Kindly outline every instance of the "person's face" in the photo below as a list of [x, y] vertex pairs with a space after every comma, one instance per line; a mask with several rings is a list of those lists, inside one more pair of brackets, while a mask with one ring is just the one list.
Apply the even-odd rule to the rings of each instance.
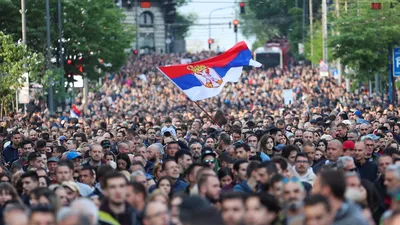
[[386, 138], [386, 141], [390, 141], [393, 140], [393, 134], [389, 132], [390, 133], [386, 133], [386, 137], [385, 135]]
[[214, 200], [218, 200], [220, 196], [221, 190], [220, 183], [217, 177], [213, 176], [209, 176], [211, 177], [208, 177], [208, 180], [206, 184], [206, 196], [210, 199]]
[[111, 161], [114, 161], [114, 157], [111, 155], [106, 155], [105, 159], [107, 163]]
[[207, 147], [212, 147], [212, 149], [215, 145], [215, 142], [213, 138], [207, 138], [205, 145]]
[[76, 149], [76, 145], [74, 144], [73, 140], [69, 140], [66, 142], [66, 146], [67, 150], [75, 150]]
[[160, 202], [150, 202], [147, 207], [146, 214], [145, 216], [144, 214], [143, 224], [146, 225], [169, 225], [170, 221], [170, 214], [166, 205]]
[[170, 157], [175, 157], [176, 152], [179, 150], [179, 145], [174, 143], [175, 144], [168, 144], [167, 149], [167, 155]]
[[57, 163], [55, 162], [48, 162], [47, 165], [49, 172], [50, 173], [54, 173], [57, 166]]
[[274, 146], [274, 140], [272, 138], [268, 138], [267, 140], [266, 147], [268, 150], [272, 150]]
[[194, 158], [199, 158], [201, 155], [201, 144], [197, 143], [192, 145], [191, 145], [190, 149], [191, 149], [192, 154]]
[[183, 169], [184, 170], [188, 169], [188, 168], [192, 163], [193, 165], [193, 162], [192, 157], [191, 157], [188, 155], [184, 155], [182, 159], [181, 160], [181, 165]]
[[129, 152], [129, 145], [127, 144], [120, 144], [118, 148], [119, 153], [124, 154], [128, 154]]
[[178, 179], [180, 174], [179, 167], [177, 163], [173, 161], [169, 161], [165, 166], [165, 171], [163, 171], [166, 176], [169, 176], [175, 179]]
[[177, 137], [178, 138], [182, 138], [183, 137], [183, 133], [182, 130], [178, 130], [176, 131]]
[[333, 162], [337, 162], [336, 161], [342, 154], [342, 150], [338, 144], [333, 142], [329, 142], [328, 144], [327, 151], [327, 159]]
[[295, 162], [295, 167], [296, 171], [300, 174], [305, 174], [310, 166], [309, 159], [304, 157], [300, 157], [300, 155]]
[[20, 134], [15, 134], [12, 136], [12, 140], [11, 140], [14, 145], [16, 146], [20, 143], [22, 139], [22, 135]]
[[352, 132], [348, 134], [348, 140], [355, 142], [357, 141], [358, 137], [355, 133]]
[[360, 135], [363, 136], [369, 133], [368, 130], [368, 125], [364, 124], [360, 125]]
[[305, 225], [330, 225], [332, 221], [332, 219], [331, 215], [327, 210], [325, 206], [321, 203], [313, 205], [304, 207]]
[[358, 190], [359, 189], [360, 189], [361, 184], [360, 179], [356, 176], [348, 176], [350, 177], [346, 177], [346, 184], [347, 188], [354, 188]]
[[39, 181], [39, 187], [47, 187], [47, 183], [45, 177], [39, 177], [38, 183]]
[[72, 170], [71, 170], [66, 166], [60, 166], [56, 168], [56, 179], [59, 184], [63, 182], [63, 181], [67, 181], [72, 180]]
[[288, 159], [289, 163], [292, 165], [296, 164], [295, 163], [295, 158], [297, 154], [297, 151], [291, 151], [289, 156]]
[[289, 182], [285, 184], [283, 184], [283, 190], [282, 195], [283, 201], [287, 204], [298, 202], [302, 202], [305, 197], [305, 191], [301, 188], [300, 183], [296, 182]]
[[251, 136], [247, 139], [249, 140], [247, 141], [250, 146], [257, 147], [257, 145], [258, 141], [256, 136]]
[[103, 157], [103, 150], [101, 146], [95, 145], [94, 145], [91, 150], [90, 153], [91, 159], [95, 162], [100, 162]]
[[243, 147], [239, 147], [241, 148], [238, 148], [235, 150], [236, 154], [236, 158], [239, 159], [246, 159], [246, 160], [248, 159], [248, 155], [244, 148]]
[[276, 215], [277, 214], [268, 211], [268, 209], [263, 206], [260, 202], [258, 198], [259, 197], [249, 197], [246, 201], [246, 205], [245, 224], [248, 225], [258, 225], [271, 224], [271, 222], [275, 219]]
[[395, 127], [394, 125], [394, 133], [398, 135], [399, 133], [400, 135], [400, 126], [396, 125]]
[[120, 132], [118, 132], [116, 137], [116, 141], [119, 142], [125, 139], [124, 138], [124, 137], [122, 133]]
[[326, 146], [324, 142], [320, 141], [322, 142], [319, 142], [317, 148], [323, 151], [327, 150], [326, 149]]
[[80, 182], [81, 182], [90, 186], [92, 186], [93, 185], [95, 180], [94, 177], [89, 170], [86, 169], [84, 170], [79, 171], [79, 178]]
[[117, 163], [118, 165], [119, 170], [126, 170], [128, 169], [127, 166], [128, 165], [126, 161], [122, 159], [118, 159]]
[[277, 198], [275, 199], [281, 199], [282, 191], [283, 182], [281, 181], [277, 182], [273, 183], [273, 184], [270, 190], [269, 189], [269, 193], [275, 197]]
[[31, 191], [39, 186], [39, 185], [38, 181], [34, 181], [31, 177], [26, 177], [21, 180], [24, 193], [29, 194], [30, 194]]
[[44, 164], [42, 157], [38, 157], [30, 163], [30, 167], [35, 168], [37, 169], [42, 167]]
[[364, 141], [365, 147], [365, 156], [366, 158], [370, 158], [372, 155], [374, 151], [374, 142], [371, 140], [366, 140]]
[[239, 198], [235, 199], [227, 199], [222, 202], [222, 207], [221, 213], [222, 211], [222, 217], [224, 221], [225, 225], [239, 225], [243, 224], [245, 213], [245, 207], [242, 200]]
[[116, 178], [109, 179], [105, 182], [107, 182], [106, 189], [105, 187], [104, 193], [107, 198], [110, 202], [112, 204], [116, 205], [120, 205], [124, 204], [126, 197], [126, 181], [123, 177], [118, 177]]
[[233, 133], [232, 136], [233, 142], [236, 142], [240, 140], [241, 139], [241, 135], [238, 133]]
[[159, 188], [164, 194], [169, 195], [171, 191], [171, 183], [166, 179], [162, 179], [164, 180], [161, 180], [159, 184]]
[[25, 211], [17, 210], [12, 210], [10, 211], [5, 213], [4, 218], [4, 224], [9, 225], [28, 225], [28, 217]]
[[68, 203], [67, 193], [65, 189], [66, 188], [58, 188], [55, 193], [60, 201], [61, 205], [65, 207], [66, 206], [68, 206], [69, 202]]
[[232, 181], [233, 181], [231, 176], [229, 175], [227, 175], [223, 177], [220, 179], [221, 186], [223, 187], [228, 185], [232, 183]]
[[303, 148], [303, 144], [299, 141], [298, 140], [295, 144], [301, 151]]
[[78, 194], [72, 190], [66, 187], [65, 188], [67, 199], [69, 203], [73, 202], [77, 197], [78, 199]]
[[6, 202], [12, 200], [12, 196], [8, 191], [7, 193], [4, 189], [1, 193], [0, 191], [0, 206], [4, 206]]
[[245, 163], [241, 163], [239, 167], [239, 170], [237, 172], [235, 170], [235, 174], [236, 172], [237, 177], [239, 180], [240, 181], [246, 180], [246, 172], [248, 164], [246, 161]]
[[304, 132], [303, 136], [303, 140], [306, 141], [312, 142], [314, 137], [313, 138], [313, 133], [308, 131]]
[[27, 144], [26, 143], [23, 147], [23, 152], [26, 154], [30, 154], [28, 153], [34, 152], [34, 150], [31, 143]]
[[266, 184], [269, 182], [269, 177], [270, 177], [268, 173], [266, 168], [258, 168], [257, 170], [257, 174], [256, 178], [258, 183], [261, 184], [265, 185]]
[[144, 147], [140, 147], [142, 148], [136, 148], [136, 154], [140, 154], [141, 155], [146, 156], [146, 148]]
[[346, 128], [342, 128], [341, 126], [337, 127], [336, 128], [336, 136], [339, 137], [345, 137], [347, 133], [347, 129]]
[[303, 152], [307, 154], [308, 158], [310, 161], [311, 163], [314, 160], [315, 156], [315, 148], [311, 146], [304, 146], [303, 148]]
[[215, 157], [211, 155], [208, 155], [203, 158], [203, 163], [210, 167], [212, 170], [215, 166], [215, 161], [216, 163]]
[[354, 156], [356, 160], [357, 161], [359, 162], [364, 160], [365, 158], [365, 149], [364, 151], [365, 147], [364, 144], [360, 142], [357, 142], [355, 145], [354, 152]]
[[346, 172], [356, 172], [357, 170], [356, 166], [354, 162], [355, 161], [346, 161], [345, 168]]
[[55, 225], [56, 223], [55, 215], [51, 214], [53, 213], [35, 212], [30, 217], [29, 221], [29, 225]]
[[101, 137], [104, 133], [105, 132], [101, 129], [100, 128], [97, 132], [97, 136]]
[[395, 173], [394, 171], [386, 171], [384, 179], [384, 185], [385, 185], [388, 192], [390, 192], [394, 190], [400, 186], [400, 181], [396, 178]]
[[378, 165], [380, 173], [383, 174], [385, 174], [386, 169], [389, 165], [393, 164], [393, 160], [392, 157], [388, 156], [384, 155], [386, 156], [381, 156], [379, 159], [379, 165]]

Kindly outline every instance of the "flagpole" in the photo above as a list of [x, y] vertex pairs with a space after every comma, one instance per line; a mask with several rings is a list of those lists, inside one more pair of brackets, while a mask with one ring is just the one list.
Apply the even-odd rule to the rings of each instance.
[[194, 101], [191, 102], [195, 103], [209, 118], [215, 123], [215, 124], [222, 128], [222, 127], [212, 116], [199, 105], [198, 102]]

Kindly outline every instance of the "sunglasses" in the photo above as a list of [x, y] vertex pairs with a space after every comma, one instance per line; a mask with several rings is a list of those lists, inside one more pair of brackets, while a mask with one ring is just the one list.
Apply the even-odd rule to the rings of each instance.
[[356, 172], [357, 170], [357, 168], [353, 168], [346, 171], [350, 172]]
[[299, 182], [299, 179], [296, 177], [288, 178], [286, 177], [282, 179], [282, 182], [285, 184], [289, 182], [294, 182], [295, 183]]
[[207, 164], [211, 164], [215, 163], [215, 160], [204, 160], [203, 162]]

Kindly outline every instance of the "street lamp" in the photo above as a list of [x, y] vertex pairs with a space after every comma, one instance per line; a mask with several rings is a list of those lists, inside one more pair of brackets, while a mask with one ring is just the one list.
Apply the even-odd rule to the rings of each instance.
[[[234, 6], [230, 6], [228, 7], [223, 7], [214, 9], [210, 11], [209, 16], [209, 39], [211, 39], [211, 16], [213, 12], [222, 10], [230, 8], [234, 8]], [[211, 48], [210, 49], [211, 51]]]

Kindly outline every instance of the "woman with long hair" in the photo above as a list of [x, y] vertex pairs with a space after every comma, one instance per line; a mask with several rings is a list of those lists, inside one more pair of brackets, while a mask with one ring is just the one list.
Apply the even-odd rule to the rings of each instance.
[[5, 209], [3, 208], [6, 204], [7, 202], [12, 201], [16, 201], [22, 203], [22, 202], [17, 192], [17, 191], [11, 183], [5, 182], [1, 182], [0, 185], [0, 206], [1, 210]]
[[170, 177], [166, 176], [163, 176], [162, 178], [161, 176], [156, 184], [156, 188], [160, 190], [165, 194], [170, 197], [171, 197], [172, 193], [173, 193], [172, 191], [173, 183]]
[[257, 152], [263, 152], [269, 156], [271, 157], [275, 155], [274, 154], [273, 148], [275, 145], [274, 139], [272, 136], [265, 134], [267, 135], [263, 135], [258, 143], [257, 150]]

